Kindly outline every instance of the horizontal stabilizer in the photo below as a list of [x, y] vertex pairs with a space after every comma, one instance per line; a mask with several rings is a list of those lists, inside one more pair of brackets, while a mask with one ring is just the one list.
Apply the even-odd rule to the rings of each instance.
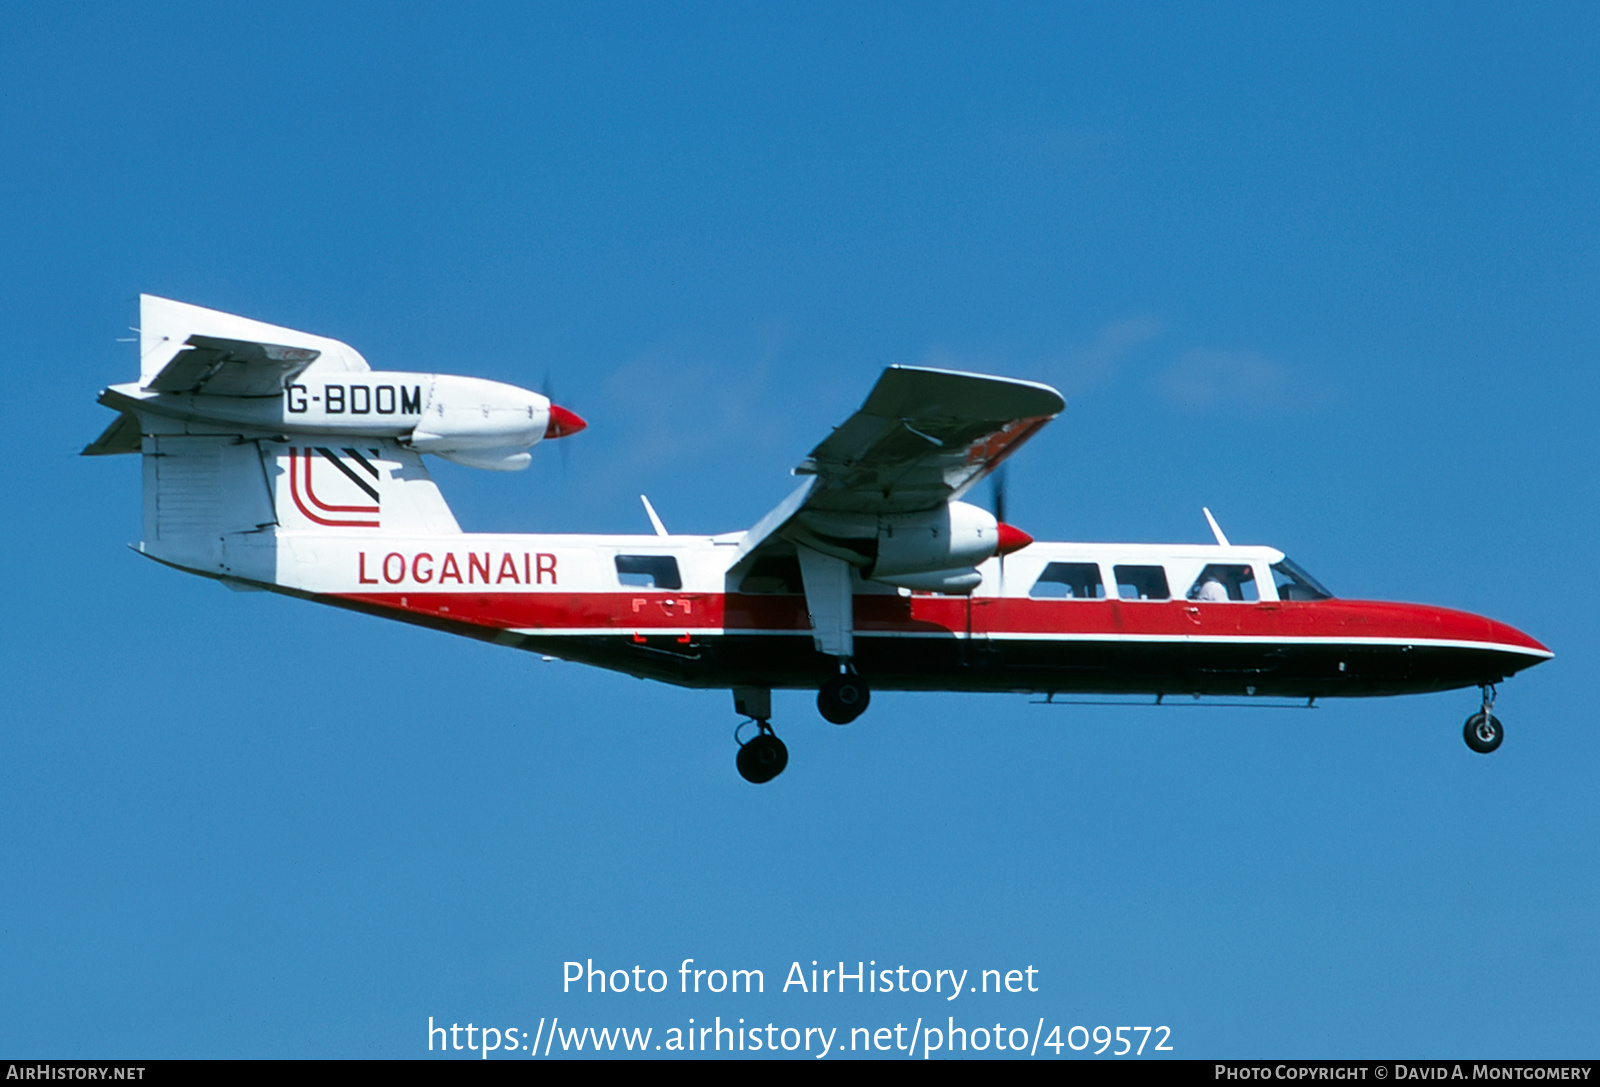
[[94, 442], [84, 448], [81, 455], [93, 456], [137, 453], [141, 451], [141, 426], [137, 416], [130, 412], [122, 412]]
[[[371, 368], [361, 354], [341, 341], [147, 294], [140, 297], [140, 386], [159, 392], [235, 396], [270, 396], [280, 394], [286, 381], [309, 369], [314, 374], [369, 372]], [[295, 357], [296, 352], [309, 352], [309, 357]]]

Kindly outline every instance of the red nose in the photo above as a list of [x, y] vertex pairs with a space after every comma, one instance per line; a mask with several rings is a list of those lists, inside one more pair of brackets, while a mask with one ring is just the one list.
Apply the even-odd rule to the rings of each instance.
[[559, 438], [572, 435], [586, 428], [587, 422], [575, 413], [552, 403], [550, 407], [549, 420], [544, 436], [548, 439]]
[[1005, 522], [999, 522], [997, 526], [998, 532], [997, 554], [1004, 556], [1019, 550], [1034, 542], [1032, 537], [1023, 531]]

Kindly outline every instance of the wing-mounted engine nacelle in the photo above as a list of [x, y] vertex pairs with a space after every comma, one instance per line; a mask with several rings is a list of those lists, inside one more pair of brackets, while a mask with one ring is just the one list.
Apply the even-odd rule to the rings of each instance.
[[1008, 554], [1032, 542], [1031, 537], [979, 507], [957, 501], [931, 511], [877, 516], [804, 512], [798, 518], [807, 532], [804, 542], [861, 567], [863, 577], [901, 588], [956, 594], [970, 593], [982, 580], [976, 566], [997, 555]]
[[998, 552], [999, 542], [998, 521], [989, 511], [963, 502], [950, 502], [935, 510], [912, 514], [880, 516], [878, 522], [876, 560], [868, 573], [870, 578], [894, 583], [893, 579], [972, 569]]
[[952, 595], [968, 595], [982, 582], [982, 575], [975, 567], [935, 571], [925, 573], [877, 576], [872, 579], [897, 587], [916, 591], [935, 592]]

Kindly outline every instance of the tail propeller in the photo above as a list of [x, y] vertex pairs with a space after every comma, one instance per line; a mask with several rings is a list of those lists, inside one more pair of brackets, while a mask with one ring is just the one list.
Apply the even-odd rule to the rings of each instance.
[[[547, 369], [540, 393], [549, 401], [550, 419], [544, 438], [550, 439], [566, 437], [585, 429], [588, 424], [576, 412], [556, 404], [552, 377]], [[563, 476], [567, 473], [569, 462], [569, 446], [565, 442], [560, 445]]]

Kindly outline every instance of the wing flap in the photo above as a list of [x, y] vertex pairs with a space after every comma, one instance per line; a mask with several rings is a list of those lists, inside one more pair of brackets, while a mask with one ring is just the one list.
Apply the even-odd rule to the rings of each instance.
[[230, 339], [196, 334], [190, 336], [174, 356], [145, 387], [154, 392], [246, 397], [279, 396], [287, 383], [311, 365], [322, 353], [315, 349]]

